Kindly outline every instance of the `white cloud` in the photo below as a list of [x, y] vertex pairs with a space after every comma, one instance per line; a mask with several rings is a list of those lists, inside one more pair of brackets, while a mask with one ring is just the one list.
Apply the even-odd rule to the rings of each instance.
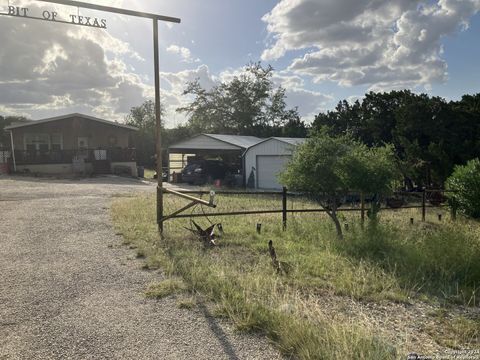
[[444, 82], [447, 78], [447, 64], [443, 58], [442, 37], [468, 27], [468, 20], [480, 10], [480, 0], [437, 0], [434, 4], [430, 1], [423, 3], [417, 0], [398, 0], [394, 2], [383, 0], [282, 0], [263, 19], [271, 36], [270, 45], [262, 54], [263, 60], [274, 60], [282, 57], [290, 50], [308, 50], [306, 54], [293, 60], [289, 68], [294, 73], [313, 77], [315, 82], [332, 81], [342, 86], [368, 85], [373, 89], [386, 89], [422, 86], [427, 87], [436, 82]]
[[[123, 58], [128, 57], [141, 60], [140, 56], [125, 43], [113, 37], [103, 30], [74, 27], [66, 25], [3, 17], [0, 23], [0, 74], [0, 105], [9, 114], [36, 114], [44, 112], [59, 113], [75, 110], [107, 117], [113, 120], [121, 120], [131, 107], [142, 103], [150, 87], [144, 84], [140, 77], [129, 72]], [[38, 5], [29, 4], [30, 11], [38, 12]]]
[[357, 101], [362, 102], [365, 96], [363, 95], [350, 95], [352, 96], [348, 96], [346, 100], [351, 104], [353, 104]]
[[286, 71], [282, 71], [278, 72], [274, 72], [272, 79], [276, 86], [281, 86], [286, 89], [286, 103], [289, 108], [298, 107], [299, 113], [303, 120], [309, 122], [313, 120], [315, 116], [321, 111], [323, 111], [330, 105], [333, 100], [333, 96], [316, 91], [310, 90], [305, 88], [305, 82], [303, 78], [292, 74]]
[[161, 72], [161, 81], [162, 87], [161, 100], [164, 107], [167, 127], [172, 126], [186, 122], [186, 114], [176, 112], [177, 108], [187, 105], [192, 99], [191, 97], [183, 95], [188, 83], [198, 80], [201, 86], [205, 89], [209, 90], [218, 83], [215, 76], [210, 71], [209, 67], [206, 65], [199, 65], [196, 69], [186, 70], [178, 72]]
[[201, 86], [208, 90], [218, 83], [215, 77], [210, 71], [209, 66], [202, 64], [195, 69], [179, 71], [174, 73], [172, 72], [161, 72], [161, 78], [163, 83], [167, 82], [168, 90], [177, 94], [181, 94], [184, 90], [189, 82], [192, 82], [198, 79]]
[[167, 47], [166, 51], [173, 54], [177, 54], [181, 57], [182, 61], [187, 63], [200, 62], [200, 59], [196, 58], [196, 59], [192, 57], [191, 50], [185, 47], [181, 47], [173, 44], [168, 47]]

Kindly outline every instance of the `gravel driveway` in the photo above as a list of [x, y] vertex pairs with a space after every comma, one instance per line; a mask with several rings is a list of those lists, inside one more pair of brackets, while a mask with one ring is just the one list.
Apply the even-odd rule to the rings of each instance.
[[154, 193], [155, 187], [135, 180], [108, 177], [80, 180], [60, 180], [0, 177], [0, 359], [270, 359], [279, 357], [266, 340], [252, 336], [235, 334], [229, 325], [210, 316], [207, 309], [201, 305], [194, 310], [178, 309], [173, 298], [158, 300], [146, 300], [142, 293], [148, 284], [161, 279], [161, 273], [141, 270], [141, 261], [134, 259], [134, 253], [121, 245], [121, 238], [115, 235], [109, 216], [111, 197], [121, 194], [143, 191]]

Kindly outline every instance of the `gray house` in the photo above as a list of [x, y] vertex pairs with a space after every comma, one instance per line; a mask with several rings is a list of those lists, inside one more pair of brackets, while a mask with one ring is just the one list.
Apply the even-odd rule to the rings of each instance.
[[24, 172], [58, 174], [75, 172], [103, 174], [117, 172], [123, 172], [137, 176], [135, 148], [132, 135], [138, 130], [130, 126], [76, 113], [62, 116], [24, 123], [13, 124], [4, 128], [11, 133], [11, 146], [12, 152], [9, 161], [14, 171]]

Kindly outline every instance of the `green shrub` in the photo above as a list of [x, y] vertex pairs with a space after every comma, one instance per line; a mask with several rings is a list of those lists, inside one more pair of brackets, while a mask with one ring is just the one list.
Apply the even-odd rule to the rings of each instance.
[[466, 215], [475, 218], [480, 218], [480, 161], [478, 158], [469, 161], [465, 166], [456, 166], [453, 173], [446, 181], [446, 188], [455, 192], [448, 193], [450, 205], [455, 209], [457, 209]]

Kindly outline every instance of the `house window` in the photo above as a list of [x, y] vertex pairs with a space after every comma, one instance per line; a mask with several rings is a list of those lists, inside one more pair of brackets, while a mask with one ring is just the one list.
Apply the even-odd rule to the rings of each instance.
[[50, 138], [51, 140], [51, 150], [55, 151], [59, 151], [63, 149], [63, 138], [62, 134], [58, 133], [54, 133], [56, 134], [52, 134]]
[[30, 151], [36, 151], [36, 135], [32, 134], [25, 134], [24, 139], [25, 146], [25, 150]]
[[50, 147], [49, 139], [49, 135], [47, 134], [25, 134], [24, 140], [25, 142], [25, 149], [28, 151], [33, 151], [48, 152], [48, 151]]
[[0, 150], [0, 164], [7, 164], [10, 157], [10, 151], [3, 150]]
[[78, 149], [80, 150], [84, 150], [88, 149], [89, 145], [88, 137], [78, 137], [77, 139]]

